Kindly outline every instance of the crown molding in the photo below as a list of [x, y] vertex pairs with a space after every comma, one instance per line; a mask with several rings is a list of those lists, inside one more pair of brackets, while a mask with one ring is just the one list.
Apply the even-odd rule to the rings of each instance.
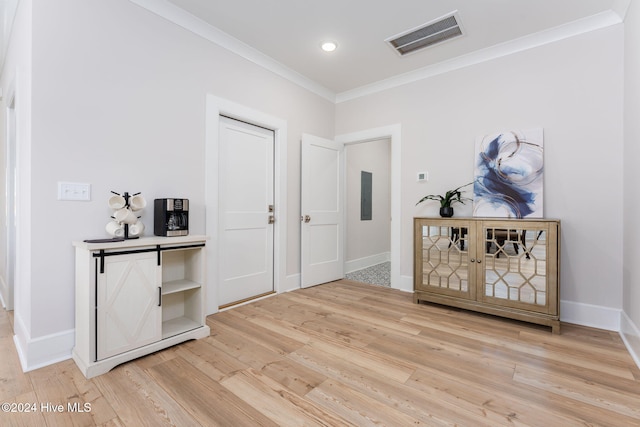
[[463, 68], [562, 40], [582, 34], [622, 23], [625, 9], [623, 6], [630, 0], [620, 0], [620, 11], [609, 10], [556, 27], [483, 49], [445, 61], [343, 92], [336, 93], [257, 50], [180, 8], [167, 0], [128, 0], [133, 3], [262, 67], [331, 102], [340, 103], [366, 96]]
[[302, 87], [332, 102], [336, 101], [336, 94], [332, 91], [266, 55], [182, 9], [167, 0], [128, 0], [131, 2], [191, 32], [228, 50]]
[[483, 49], [429, 66], [340, 93], [336, 94], [336, 103], [340, 103], [376, 93], [452, 71], [544, 45], [589, 32], [622, 23], [622, 19], [618, 13], [610, 10], [543, 31]]

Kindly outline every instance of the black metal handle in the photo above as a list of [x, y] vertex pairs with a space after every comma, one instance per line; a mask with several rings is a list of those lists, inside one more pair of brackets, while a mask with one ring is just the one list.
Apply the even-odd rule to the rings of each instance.
[[206, 245], [203, 243], [198, 243], [196, 244], [188, 244], [176, 246], [162, 247], [157, 244], [155, 248], [151, 248], [132, 250], [127, 250], [108, 252], [102, 249], [97, 253], [93, 253], [93, 257], [100, 258], [100, 273], [104, 273], [104, 258], [108, 256], [122, 255], [138, 253], [153, 252], [158, 252], [157, 263], [159, 265], [161, 265], [161, 251], [194, 248], [203, 247]]
[[162, 305], [162, 287], [160, 286], [158, 286], [158, 306], [161, 307]]

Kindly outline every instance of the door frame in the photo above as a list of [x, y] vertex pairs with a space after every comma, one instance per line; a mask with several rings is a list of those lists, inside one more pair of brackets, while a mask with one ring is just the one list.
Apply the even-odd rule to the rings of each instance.
[[17, 147], [17, 126], [15, 105], [16, 101], [14, 83], [10, 84], [5, 113], [5, 173], [4, 179], [5, 187], [5, 216], [4, 220], [6, 228], [5, 240], [5, 276], [1, 278], [0, 302], [8, 312], [14, 310], [15, 298], [15, 281], [17, 266], [17, 222], [19, 217], [17, 211], [18, 166]]
[[207, 285], [206, 290], [206, 315], [218, 312], [218, 278], [219, 250], [218, 246], [219, 202], [218, 185], [219, 135], [219, 116], [223, 115], [274, 131], [274, 212], [276, 220], [274, 224], [274, 276], [273, 280], [275, 295], [283, 289], [286, 277], [287, 181], [286, 173], [287, 157], [287, 121], [231, 101], [207, 93], [206, 103], [205, 170], [205, 223], [206, 235], [211, 243], [207, 245], [206, 268]]
[[[391, 267], [390, 277], [391, 281], [391, 288], [404, 290], [408, 291], [412, 291], [412, 283], [408, 283], [407, 286], [403, 286], [400, 273], [401, 241], [402, 224], [401, 211], [401, 124], [395, 124], [393, 125], [368, 129], [345, 134], [337, 135], [334, 139], [347, 145], [383, 139], [390, 139], [391, 143], [391, 168], [390, 172], [391, 178]], [[346, 225], [346, 208], [344, 214], [344, 221]], [[346, 248], [346, 240], [342, 246]], [[346, 230], [344, 235], [346, 239]]]

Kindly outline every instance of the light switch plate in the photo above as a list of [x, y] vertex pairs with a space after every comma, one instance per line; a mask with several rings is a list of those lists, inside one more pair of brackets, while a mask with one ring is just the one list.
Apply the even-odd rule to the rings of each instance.
[[417, 181], [420, 182], [427, 182], [429, 178], [429, 173], [425, 171], [426, 172], [418, 172], [417, 175]]
[[86, 183], [58, 182], [58, 200], [77, 201], [91, 201], [91, 184]]

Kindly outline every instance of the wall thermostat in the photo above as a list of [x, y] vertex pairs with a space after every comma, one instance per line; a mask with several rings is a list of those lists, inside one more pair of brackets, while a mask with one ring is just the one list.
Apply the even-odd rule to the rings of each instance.
[[417, 181], [420, 182], [427, 182], [429, 177], [429, 176], [428, 172], [418, 172], [417, 175]]

